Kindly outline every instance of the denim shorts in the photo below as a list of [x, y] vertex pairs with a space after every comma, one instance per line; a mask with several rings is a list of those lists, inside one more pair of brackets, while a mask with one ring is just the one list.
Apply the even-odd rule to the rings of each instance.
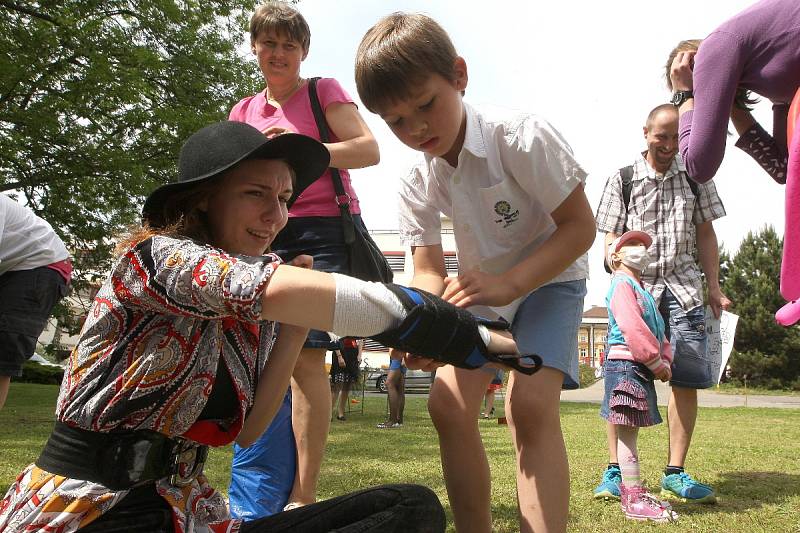
[[[278, 255], [284, 262], [288, 262], [298, 255], [304, 254], [311, 255], [314, 260], [313, 270], [349, 274], [349, 260], [347, 248], [344, 242], [343, 230], [341, 217], [297, 217], [289, 218], [287, 225], [278, 235], [272, 245], [272, 251]], [[311, 330], [304, 345], [305, 348], [330, 348], [331, 342], [327, 332], [316, 330]], [[357, 227], [365, 228], [360, 215], [353, 215], [354, 222]]]
[[528, 295], [519, 306], [512, 323], [512, 333], [520, 353], [535, 353], [542, 357], [544, 366], [554, 368], [564, 373], [563, 389], [575, 389], [579, 387], [577, 333], [581, 322], [586, 286], [585, 279], [571, 281], [554, 283], [542, 286]]
[[612, 424], [636, 427], [646, 427], [661, 423], [662, 419], [658, 407], [653, 373], [644, 365], [628, 360], [607, 359], [604, 364], [604, 378], [605, 392], [601, 406], [600, 415]]
[[712, 365], [708, 357], [706, 348], [705, 315], [703, 306], [699, 306], [687, 312], [683, 310], [681, 306], [669, 289], [665, 289], [660, 299], [659, 310], [665, 322], [665, 332], [671, 343], [674, 360], [672, 367], [672, 376], [670, 385], [688, 388], [703, 389], [711, 387], [714, 383], [714, 374], [712, 370]]
[[0, 375], [16, 377], [21, 376], [24, 363], [33, 355], [38, 338], [44, 329], [54, 306], [67, 292], [67, 283], [57, 271], [47, 267], [7, 272], [0, 276]]

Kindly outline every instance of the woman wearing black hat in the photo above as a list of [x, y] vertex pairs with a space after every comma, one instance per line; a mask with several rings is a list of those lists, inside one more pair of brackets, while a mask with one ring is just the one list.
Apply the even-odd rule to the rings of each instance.
[[[470, 368], [490, 361], [519, 366], [517, 362], [490, 354], [488, 350], [514, 350], [513, 344], [490, 333], [468, 314], [420, 291], [282, 265], [280, 258], [266, 252], [275, 233], [281, 229], [294, 188], [302, 190], [328, 167], [329, 153], [318, 141], [291, 133], [270, 139], [246, 124], [225, 121], [195, 132], [181, 150], [179, 179], [154, 191], [144, 203], [144, 228], [122, 244], [119, 258], [96, 296], [65, 375], [57, 405], [55, 427], [38, 460], [23, 471], [0, 503], [0, 531], [237, 531], [401, 531], [443, 531], [444, 514], [435, 494], [423, 487], [405, 484], [378, 487], [249, 522], [231, 521], [223, 498], [208, 485], [202, 471], [208, 448], [236, 441], [245, 447], [261, 434], [280, 402], [309, 326], [343, 335], [373, 336], [380, 342]], [[295, 261], [300, 266], [310, 266], [306, 258]]]

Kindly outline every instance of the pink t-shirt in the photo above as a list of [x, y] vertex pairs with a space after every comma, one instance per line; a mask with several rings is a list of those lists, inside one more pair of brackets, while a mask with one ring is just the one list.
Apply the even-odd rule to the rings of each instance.
[[[264, 91], [243, 99], [233, 107], [229, 115], [229, 120], [244, 122], [264, 131], [272, 127], [280, 127], [321, 140], [310, 103], [307, 82], [287, 101], [280, 107], [275, 107], [267, 102]], [[340, 216], [340, 211], [335, 201], [335, 193], [329, 169], [322, 176], [304, 191], [294, 203], [289, 213], [289, 217], [334, 216]], [[331, 78], [321, 78], [317, 83], [317, 93], [324, 112], [331, 103], [353, 103], [352, 99], [336, 80]], [[347, 170], [339, 169], [345, 191], [351, 196], [350, 211], [354, 214], [360, 214], [359, 203]], [[331, 130], [331, 142], [339, 141]]]

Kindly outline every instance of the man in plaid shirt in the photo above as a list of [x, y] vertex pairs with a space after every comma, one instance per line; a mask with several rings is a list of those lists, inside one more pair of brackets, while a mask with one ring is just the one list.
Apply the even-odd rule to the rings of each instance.
[[[712, 488], [696, 481], [683, 470], [697, 416], [697, 390], [711, 387], [716, 381], [706, 354], [705, 318], [700, 270], [705, 275], [709, 304], [716, 317], [731, 304], [720, 289], [718, 275], [719, 265], [718, 244], [712, 221], [725, 215], [725, 211], [712, 180], [696, 186], [696, 196], [689, 183], [688, 175], [678, 153], [678, 113], [674, 106], [666, 103], [652, 110], [643, 129], [648, 149], [633, 163], [629, 205], [625, 209], [621, 171], [608, 178], [596, 215], [597, 231], [605, 232], [605, 247], [627, 230], [641, 230], [653, 236], [653, 244], [648, 250], [652, 262], [642, 273], [643, 286], [654, 296], [665, 322], [674, 354], [668, 414], [669, 438], [669, 461], [662, 478], [662, 495], [692, 502], [711, 503], [716, 499]], [[617, 436], [612, 424], [607, 430], [610, 460], [602, 482], [594, 491], [595, 498], [618, 499], [621, 478], [617, 457]]]

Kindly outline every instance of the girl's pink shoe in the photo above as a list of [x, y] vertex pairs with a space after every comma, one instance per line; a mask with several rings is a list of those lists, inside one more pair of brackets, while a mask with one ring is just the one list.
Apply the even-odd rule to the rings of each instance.
[[676, 522], [679, 516], [673, 511], [668, 503], [662, 501], [651, 494], [643, 487], [639, 486], [635, 486], [628, 488], [624, 484], [620, 484], [621, 508], [625, 514], [626, 518], [641, 521], [651, 521], [660, 523], [665, 522]]

